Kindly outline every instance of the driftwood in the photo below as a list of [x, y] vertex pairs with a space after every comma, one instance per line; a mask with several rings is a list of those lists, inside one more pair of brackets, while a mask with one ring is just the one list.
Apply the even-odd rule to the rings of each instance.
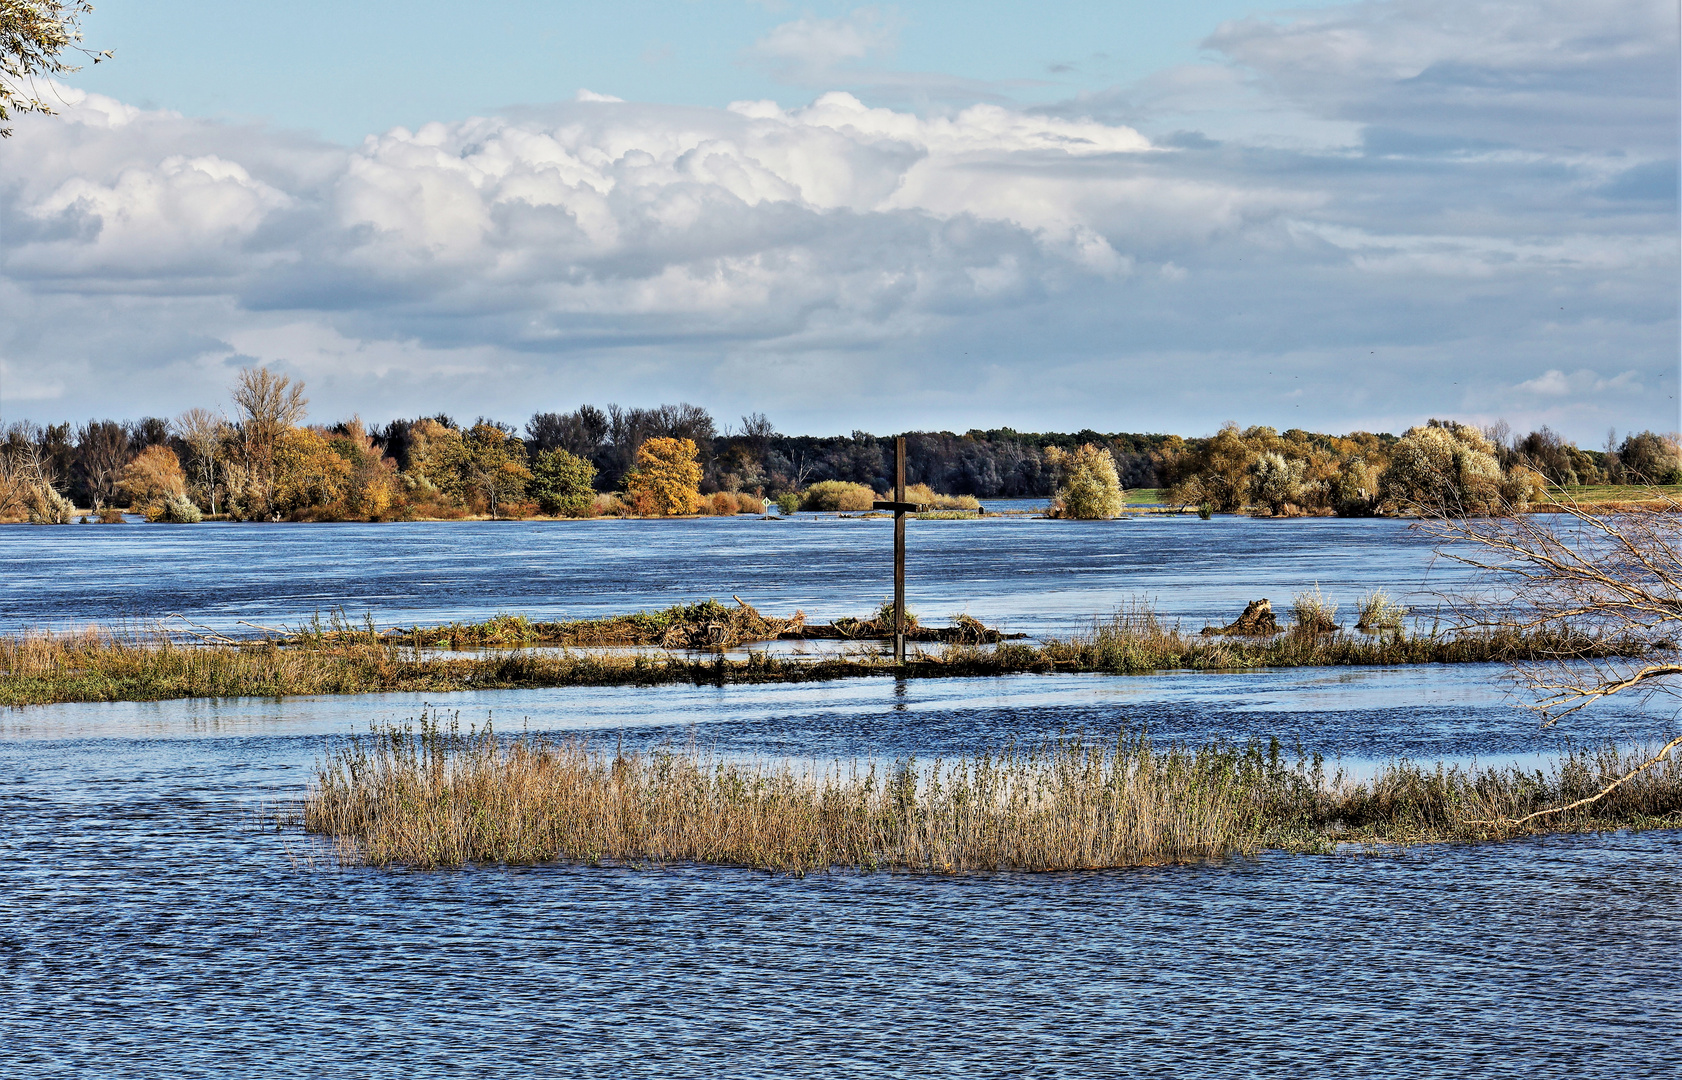
[[[876, 641], [893, 637], [891, 606], [866, 619], [846, 618], [823, 624], [811, 624], [801, 610], [786, 618], [765, 615], [737, 596], [734, 608], [710, 600], [692, 605], [680, 605], [663, 611], [568, 622], [534, 622], [503, 615], [484, 624], [455, 625], [399, 631], [388, 639], [395, 644], [454, 648], [545, 646], [584, 647], [652, 646], [676, 650], [714, 650], [772, 641], [831, 640]], [[965, 614], [948, 627], [923, 627], [912, 617], [906, 634], [909, 641], [956, 644], [989, 644], [1026, 635], [1004, 634]]]
[[1249, 602], [1240, 618], [1224, 627], [1207, 627], [1202, 630], [1203, 636], [1246, 636], [1261, 637], [1277, 635], [1282, 632], [1271, 606], [1270, 599], [1265, 598]]

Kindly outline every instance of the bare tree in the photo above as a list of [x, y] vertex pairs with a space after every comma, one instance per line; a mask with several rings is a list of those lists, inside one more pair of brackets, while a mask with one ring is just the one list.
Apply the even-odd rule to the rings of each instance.
[[129, 434], [123, 424], [111, 420], [97, 421], [91, 420], [78, 430], [76, 450], [77, 468], [88, 491], [93, 509], [98, 509], [115, 497], [117, 484], [122, 470], [132, 458]]
[[[1513, 665], [1513, 672], [1548, 728], [1613, 694], [1682, 695], [1682, 657], [1677, 650], [1677, 635], [1682, 629], [1682, 503], [1668, 501], [1663, 508], [1599, 513], [1576, 505], [1558, 491], [1561, 515], [1510, 513], [1503, 517], [1473, 518], [1436, 513], [1422, 527], [1439, 541], [1439, 553], [1475, 570], [1475, 583], [1452, 597], [1463, 628], [1544, 635], [1555, 644], [1550, 658]], [[1514, 824], [1596, 802], [1682, 747], [1681, 736], [1672, 739], [1638, 766], [1586, 799], [1519, 818]], [[1605, 656], [1607, 641], [1623, 643], [1622, 656]]]
[[216, 514], [218, 456], [222, 446], [227, 425], [225, 420], [202, 408], [195, 407], [184, 412], [173, 422], [176, 430], [187, 447], [189, 456], [189, 470], [209, 501], [211, 513]]
[[283, 432], [298, 425], [305, 418], [308, 399], [303, 396], [304, 384], [274, 374], [264, 367], [241, 369], [230, 396], [241, 414], [239, 427], [245, 460], [244, 465], [262, 505], [252, 508], [267, 514], [272, 508], [274, 492], [273, 462], [275, 446]]

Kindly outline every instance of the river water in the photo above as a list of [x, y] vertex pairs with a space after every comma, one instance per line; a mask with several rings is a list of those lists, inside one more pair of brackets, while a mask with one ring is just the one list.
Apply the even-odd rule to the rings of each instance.
[[[264, 831], [262, 809], [298, 797], [326, 740], [435, 708], [471, 721], [637, 746], [692, 743], [727, 754], [820, 761], [864, 755], [951, 754], [1067, 733], [1147, 728], [1159, 739], [1277, 737], [1361, 770], [1382, 759], [1529, 761], [1565, 745], [1506, 696], [1497, 669], [1467, 667], [911, 681], [863, 680], [809, 686], [596, 688], [445, 695], [54, 706], [0, 712], [0, 1076], [826, 1076], [1163, 1075], [1671, 1076], [1682, 989], [1679, 834], [1655, 832], [1321, 856], [1267, 855], [1217, 864], [1077, 874], [823, 874], [797, 879], [715, 868], [484, 867], [441, 874], [340, 868], [298, 833]], [[646, 523], [0, 528], [0, 616], [9, 628], [148, 620], [176, 611], [205, 624], [291, 623], [333, 605], [389, 623], [480, 617], [506, 609], [550, 618], [739, 594], [769, 611], [853, 614], [883, 596], [887, 532], [880, 522], [743, 520]], [[1229, 619], [1248, 598], [1276, 599], [1316, 581], [1344, 605], [1375, 585], [1423, 602], [1454, 577], [1398, 522], [1265, 522], [1163, 518], [1091, 526], [1023, 520], [912, 525], [913, 605], [932, 615], [965, 609], [1034, 633], [1057, 632], [1140, 594], [1189, 624]], [[1572, 725], [1580, 743], [1633, 742], [1673, 730], [1668, 710], [1618, 702]]]

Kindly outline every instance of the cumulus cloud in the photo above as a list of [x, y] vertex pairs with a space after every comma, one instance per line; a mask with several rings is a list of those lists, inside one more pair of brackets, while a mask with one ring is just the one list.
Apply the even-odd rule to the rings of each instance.
[[[712, 109], [629, 103], [581, 90], [572, 102], [384, 132], [347, 148], [257, 126], [206, 122], [66, 90], [62, 117], [28, 119], [0, 150], [0, 401], [55, 401], [80, 411], [171, 411], [200, 401], [241, 363], [270, 362], [305, 375], [323, 410], [522, 412], [595, 398], [703, 400], [725, 410], [765, 409], [790, 430], [990, 425], [1203, 430], [1230, 416], [1287, 426], [1402, 428], [1428, 415], [1535, 417], [1567, 431], [1674, 424], [1674, 401], [1649, 392], [1676, 363], [1674, 105], [1649, 83], [1668, 62], [1649, 4], [1609, 5], [1598, 37], [1581, 4], [1503, 5], [1394, 0], [1226, 24], [1208, 42], [1223, 58], [1108, 95], [1035, 110], [981, 100], [948, 111], [882, 107], [833, 90], [793, 108], [761, 100]], [[872, 62], [893, 45], [890, 25], [864, 10], [842, 20], [795, 19], [756, 46], [761, 59], [815, 68]], [[1604, 91], [1602, 76], [1629, 84], [1629, 98]]]

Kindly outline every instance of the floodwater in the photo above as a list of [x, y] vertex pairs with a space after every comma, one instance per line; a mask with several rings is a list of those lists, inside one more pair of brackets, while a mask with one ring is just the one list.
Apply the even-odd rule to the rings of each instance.
[[[820, 874], [797, 879], [721, 868], [483, 867], [445, 873], [339, 869], [306, 836], [262, 829], [262, 810], [298, 797], [327, 740], [433, 708], [469, 721], [635, 746], [694, 744], [724, 754], [821, 761], [871, 755], [933, 757], [1075, 733], [1147, 729], [1159, 740], [1276, 737], [1359, 770], [1380, 759], [1528, 761], [1566, 746], [1508, 698], [1496, 668], [1465, 666], [1111, 677], [1069, 676], [739, 687], [592, 688], [441, 695], [67, 705], [0, 711], [0, 1069], [4, 1077], [859, 1076], [1674, 1076], [1673, 1036], [1682, 1005], [1679, 834], [1655, 832], [1321, 856], [1270, 855], [1215, 864], [1075, 874]], [[738, 592], [767, 610], [846, 614], [880, 598], [886, 531], [874, 522], [744, 521], [620, 524], [0, 529], [0, 608], [9, 627], [150, 619], [174, 610], [214, 625], [297, 620], [333, 603], [397, 622], [478, 617], [502, 610], [581, 615]], [[1185, 620], [1223, 618], [1255, 595], [1281, 599], [1313, 580], [1346, 603], [1372, 585], [1424, 597], [1446, 573], [1397, 522], [1199, 522], [1185, 517], [1084, 528], [1046, 521], [914, 524], [915, 602], [1054, 631], [1142, 592]], [[1617, 701], [1575, 722], [1567, 734], [1584, 744], [1639, 742], [1675, 729], [1669, 710]]]
[[[370, 614], [380, 627], [481, 619], [505, 610], [540, 619], [591, 617], [736, 595], [771, 615], [803, 609], [813, 621], [866, 614], [892, 595], [892, 521], [808, 515], [776, 520], [745, 516], [691, 520], [264, 525], [0, 527], [0, 566], [6, 568], [0, 630], [156, 620], [176, 613], [201, 624], [238, 632], [248, 623], [285, 627], [338, 608], [357, 621]], [[1144, 517], [1108, 522], [1067, 522], [1025, 518], [911, 522], [908, 529], [908, 607], [935, 623], [962, 611], [1020, 633], [1066, 632], [1139, 597], [1190, 627], [1232, 621], [1250, 599], [1267, 596], [1283, 614], [1293, 593], [1317, 584], [1348, 611], [1361, 592], [1380, 587], [1428, 612], [1436, 591], [1459, 577], [1406, 522], [1387, 520]]]

